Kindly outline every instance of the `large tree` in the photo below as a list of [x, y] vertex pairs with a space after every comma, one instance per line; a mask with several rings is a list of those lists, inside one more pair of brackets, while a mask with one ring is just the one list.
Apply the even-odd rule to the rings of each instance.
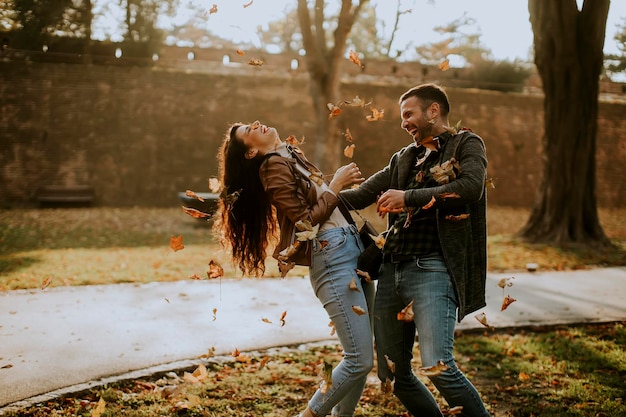
[[[340, 66], [345, 58], [347, 39], [357, 17], [368, 0], [341, 0], [336, 22], [332, 25], [325, 15], [327, 11], [324, 0], [298, 0], [298, 16], [304, 47], [306, 51], [305, 60], [310, 78], [309, 89], [313, 100], [316, 128], [314, 159], [324, 172], [338, 167], [340, 154], [339, 147], [341, 143], [336, 127], [335, 119], [329, 119], [328, 103], [337, 103], [339, 99], [340, 75]], [[332, 42], [328, 42], [326, 31], [328, 27], [332, 34]]]
[[534, 36], [535, 63], [543, 84], [544, 98], [544, 132], [543, 143], [545, 151], [543, 175], [539, 195], [527, 223], [521, 232], [522, 236], [531, 241], [566, 246], [571, 244], [604, 245], [610, 243], [599, 222], [595, 192], [596, 165], [595, 160], [599, 86], [599, 79], [603, 65], [603, 51], [609, 0], [585, 0], [579, 10], [576, 0], [528, 0], [530, 19]]

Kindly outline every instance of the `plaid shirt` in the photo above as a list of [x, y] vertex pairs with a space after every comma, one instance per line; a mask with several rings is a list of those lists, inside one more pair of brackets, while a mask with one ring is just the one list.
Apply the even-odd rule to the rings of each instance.
[[[424, 210], [420, 207], [411, 207], [398, 215], [395, 220], [386, 237], [386, 242], [383, 250], [385, 254], [406, 255], [412, 255], [419, 256], [442, 252], [437, 227], [436, 212], [433, 208]], [[438, 186], [437, 182], [433, 179], [430, 169], [435, 165], [441, 163], [441, 153], [437, 151], [431, 151], [427, 154], [427, 149], [423, 146], [419, 146], [416, 161], [411, 170], [408, 183], [405, 189], [417, 189]], [[438, 137], [440, 149], [450, 137], [450, 133], [444, 133]]]

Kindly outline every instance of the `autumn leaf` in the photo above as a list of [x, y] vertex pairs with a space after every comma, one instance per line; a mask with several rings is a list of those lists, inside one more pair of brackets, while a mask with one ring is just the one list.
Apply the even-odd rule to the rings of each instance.
[[305, 137], [301, 137], [303, 138], [299, 141], [298, 140], [294, 135], [290, 135], [285, 141], [287, 144], [296, 147], [302, 145], [305, 141]]
[[231, 205], [235, 203], [243, 190], [239, 188], [239, 190], [229, 194], [225, 192], [227, 190], [223, 190], [222, 195], [219, 197], [223, 200], [224, 204]]
[[288, 262], [278, 260], [278, 268], [282, 279], [286, 276], [289, 271], [295, 267], [295, 262]]
[[367, 103], [365, 102], [357, 95], [354, 99], [344, 101], [343, 104], [352, 107], [361, 107], [363, 108], [369, 106], [371, 103], [371, 101]]
[[183, 238], [182, 235], [178, 235], [180, 236], [171, 236], [169, 246], [174, 252], [184, 249], [184, 245], [182, 243]]
[[193, 383], [200, 383], [208, 378], [208, 373], [205, 365], [201, 363], [192, 373], [184, 372], [183, 379], [188, 382]]
[[484, 326], [490, 328], [492, 327], [488, 322], [486, 315], [484, 312], [481, 313], [474, 316], [477, 321]]
[[531, 379], [530, 375], [524, 372], [520, 372], [518, 376], [518, 379], [523, 382], [526, 382], [530, 380]]
[[278, 260], [283, 262], [286, 261], [297, 252], [298, 248], [301, 243], [300, 241], [296, 240], [291, 245], [279, 252], [278, 256]]
[[328, 389], [332, 389], [332, 372], [333, 368], [332, 365], [324, 360], [321, 365], [320, 372], [320, 376], [323, 379], [324, 385], [320, 390], [322, 393], [326, 393]]
[[236, 52], [237, 54], [241, 56], [244, 56], [245, 54], [246, 53], [242, 50], [238, 48], [237, 47]]
[[260, 320], [263, 320], [261, 321], [268, 324], [272, 324], [271, 320], [270, 320], [267, 318], [264, 317]]
[[372, 279], [369, 273], [370, 272], [359, 270], [360, 269], [355, 269], [356, 274], [364, 279], [368, 283], [372, 281]]
[[414, 319], [414, 313], [412, 305], [413, 307], [414, 300], [411, 300], [408, 305], [404, 308], [398, 313], [397, 314], [397, 320], [405, 322], [412, 322]]
[[360, 292], [360, 290], [356, 281], [356, 278], [354, 277], [352, 277], [352, 279], [349, 284], [349, 289], [353, 291]]
[[381, 233], [382, 234], [380, 234], [376, 236], [370, 234], [369, 236], [371, 237], [374, 242], [376, 246], [380, 249], [383, 249], [384, 245], [385, 245], [386, 241], [385, 235]]
[[342, 111], [339, 107], [331, 103], [327, 103], [327, 106], [330, 112], [329, 117], [329, 119], [340, 115]]
[[183, 206], [182, 205], [183, 212], [191, 216], [191, 217], [199, 219], [212, 217], [211, 216], [211, 215], [207, 213], [202, 212], [196, 209]]
[[98, 402], [91, 414], [91, 417], [101, 417], [105, 411], [106, 405], [106, 401], [101, 397], [100, 397]]
[[361, 316], [365, 314], [366, 314], [366, 312], [363, 308], [359, 306], [354, 305], [353, 304], [352, 309], [357, 315]]
[[503, 289], [506, 287], [510, 287], [513, 286], [513, 282], [509, 282], [516, 277], [504, 277], [506, 278], [501, 278], [497, 284], [497, 286]]
[[210, 260], [209, 265], [209, 269], [207, 273], [209, 279], [213, 279], [222, 277], [224, 274], [224, 270], [222, 266], [217, 262], [213, 260]]
[[513, 298], [509, 295], [506, 295], [502, 303], [501, 307], [501, 311], [503, 311], [508, 308], [509, 304], [510, 305], [517, 300]]
[[426, 210], [432, 208], [436, 202], [436, 200], [434, 196], [432, 196], [430, 200], [426, 205], [422, 206], [423, 207], [421, 208]]
[[216, 321], [217, 308], [213, 308], [212, 310], [213, 316], [212, 321]]
[[442, 360], [438, 360], [436, 365], [435, 365], [428, 367], [421, 367], [418, 369], [419, 373], [425, 376], [431, 377], [440, 375], [449, 368]]
[[395, 363], [387, 356], [389, 355], [384, 355], [384, 357], [386, 361], [387, 366], [389, 369], [391, 373], [395, 373], [396, 368]]
[[453, 407], [444, 412], [444, 415], [452, 416], [455, 415], [460, 415], [462, 414], [463, 406], [456, 406], [454, 407]]
[[347, 158], [353, 158], [353, 157], [355, 146], [354, 144], [350, 144], [346, 146], [343, 152], [344, 154]]
[[438, 196], [442, 199], [444, 200], [449, 199], [457, 199], [462, 197], [457, 193], [455, 192], [443, 192], [445, 193], [440, 193]]
[[213, 4], [210, 10], [209, 9], [209, 14], [213, 14], [218, 12], [218, 9], [217, 4]]
[[213, 193], [218, 193], [220, 192], [221, 186], [220, 182], [218, 178], [212, 177], [213, 178], [209, 178], [208, 182], [209, 190]]
[[307, 220], [301, 220], [295, 223], [296, 229], [300, 231], [295, 233], [295, 234], [298, 241], [303, 241], [312, 240], [316, 238], [319, 228], [319, 223], [314, 226]]
[[211, 358], [215, 356], [215, 347], [210, 347], [212, 348], [209, 348], [206, 354], [204, 354], [200, 355], [200, 358]]
[[43, 281], [40, 287], [42, 291], [43, 290], [45, 289], [51, 284], [52, 280], [52, 277], [48, 276]]
[[199, 201], [204, 202], [205, 200], [194, 192], [195, 191], [190, 190], [186, 190], [185, 195], [189, 197], [198, 199]]
[[363, 67], [357, 53], [353, 50], [350, 50], [349, 53], [349, 60], [356, 65], [361, 68], [363, 68]]
[[333, 320], [331, 320], [328, 325], [331, 329], [330, 335], [333, 336], [335, 334], [336, 330], [334, 323], [331, 321]]
[[351, 143], [353, 142], [353, 138], [352, 136], [349, 128], [347, 128], [345, 132], [343, 134], [348, 142]]
[[252, 5], [254, 0], [250, 0], [249, 2], [243, 5], [243, 8], [247, 8], [251, 6]]
[[485, 187], [489, 189], [495, 189], [495, 182], [496, 178], [489, 178], [485, 180]]
[[239, 356], [241, 354], [240, 352], [236, 347], [235, 349], [231, 354], [231, 356], [235, 357], [235, 358]]
[[309, 179], [316, 184], [321, 187], [324, 182], [323, 178], [323, 174], [320, 172], [313, 172], [309, 175]]
[[285, 319], [287, 314], [287, 311], [283, 311], [279, 320], [281, 324], [280, 324], [282, 328], [286, 323]]
[[461, 172], [461, 167], [454, 157], [449, 160], [437, 165], [433, 166], [430, 171], [434, 179], [440, 184], [447, 184], [456, 178], [457, 172]]
[[195, 273], [188, 277], [191, 279], [194, 280], [200, 280], [202, 279], [201, 276], [196, 273]]
[[383, 382], [381, 382], [381, 391], [384, 393], [392, 393], [394, 389], [394, 381], [388, 378], [385, 378], [387, 379]]
[[432, 136], [430, 136], [425, 138], [420, 141], [420, 144], [426, 148], [432, 151], [437, 151], [439, 147], [439, 142], [437, 138], [437, 140]]
[[467, 213], [461, 213], [463, 214], [455, 215], [447, 215], [444, 217], [446, 220], [455, 221], [460, 221], [468, 218], [471, 216]]
[[375, 108], [371, 107], [372, 115], [367, 115], [366, 117], [367, 121], [372, 122], [377, 121], [383, 118], [384, 114], [384, 110], [379, 110]]
[[450, 63], [448, 58], [444, 58], [439, 64], [439, 69], [442, 71], [446, 71], [450, 69]]
[[257, 58], [252, 58], [248, 61], [248, 65], [261, 67], [264, 63], [263, 61]]

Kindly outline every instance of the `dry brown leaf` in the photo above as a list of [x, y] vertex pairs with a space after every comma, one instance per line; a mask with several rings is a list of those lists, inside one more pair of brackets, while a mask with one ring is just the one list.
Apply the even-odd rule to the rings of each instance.
[[438, 140], [435, 140], [433, 136], [429, 136], [421, 140], [420, 143], [423, 146], [427, 149], [429, 149], [432, 151], [437, 151], [438, 149]]
[[330, 112], [329, 117], [329, 119], [340, 115], [342, 111], [339, 107], [331, 103], [327, 103], [327, 106]]
[[488, 188], [495, 189], [495, 182], [496, 178], [489, 178], [485, 180], [485, 187]]
[[218, 262], [214, 260], [210, 260], [209, 265], [209, 270], [207, 271], [207, 275], [209, 279], [213, 279], [223, 277], [224, 273], [224, 269], [223, 268]]
[[296, 240], [288, 247], [282, 250], [278, 255], [278, 260], [281, 261], [285, 262], [286, 261], [296, 253], [301, 243], [300, 241]]
[[445, 193], [440, 193], [438, 196], [442, 199], [457, 199], [462, 197], [457, 193], [455, 192], [443, 192]]
[[264, 317], [260, 320], [263, 320], [261, 321], [268, 324], [272, 324], [271, 320], [270, 320], [267, 318]]
[[445, 58], [444, 60], [439, 63], [439, 69], [442, 71], [446, 71], [450, 69], [450, 63], [448, 58]]
[[212, 310], [213, 316], [212, 321], [216, 321], [217, 308], [213, 308]]
[[345, 132], [343, 134], [348, 142], [351, 143], [353, 142], [353, 138], [352, 136], [349, 128], [347, 128]]
[[372, 115], [367, 115], [366, 118], [367, 121], [372, 122], [377, 121], [382, 119], [384, 115], [384, 110], [379, 110], [375, 108], [371, 107]]
[[51, 284], [52, 280], [52, 277], [48, 276], [43, 281], [40, 287], [42, 291], [43, 290], [45, 289]]
[[190, 190], [186, 190], [185, 194], [189, 197], [198, 199], [199, 201], [204, 202], [205, 200], [194, 192], [195, 191]]
[[192, 274], [194, 275], [189, 276], [189, 279], [196, 280], [201, 280], [202, 278], [201, 276], [196, 273]]
[[287, 314], [287, 311], [284, 311], [281, 315], [280, 319], [281, 327], [283, 327], [286, 323], [285, 319]]
[[92, 412], [90, 417], [101, 417], [105, 411], [106, 406], [106, 402], [101, 396], [96, 406]]
[[286, 276], [289, 271], [295, 267], [295, 262], [288, 262], [278, 260], [278, 268], [282, 279]]
[[463, 214], [455, 215], [447, 215], [444, 217], [446, 220], [455, 221], [460, 221], [468, 218], [471, 216], [467, 213], [461, 213]]
[[453, 407], [444, 412], [444, 415], [448, 415], [451, 416], [456, 415], [460, 415], [462, 414], [463, 406], [457, 406]]
[[202, 212], [196, 209], [183, 206], [182, 207], [183, 211], [187, 214], [194, 218], [202, 219], [203, 218], [207, 218], [211, 217], [211, 215], [207, 213]]
[[218, 12], [218, 8], [217, 4], [213, 4], [210, 10], [209, 9], [209, 14], [213, 14]]
[[346, 146], [343, 152], [346, 157], [351, 159], [353, 157], [355, 146], [354, 144], [350, 144]]
[[492, 327], [488, 322], [486, 315], [483, 311], [482, 313], [475, 315], [476, 320], [484, 326], [490, 328]]
[[213, 193], [218, 193], [220, 192], [221, 186], [220, 182], [218, 178], [212, 177], [213, 178], [209, 178], [208, 182], [209, 190]]
[[421, 208], [426, 210], [432, 208], [436, 202], [436, 200], [434, 196], [432, 196], [429, 202]]
[[244, 56], [245, 54], [246, 53], [242, 50], [238, 48], [237, 47], [236, 52], [237, 54], [241, 56]]
[[334, 323], [331, 321], [333, 320], [331, 320], [328, 325], [331, 329], [330, 335], [333, 336], [335, 334], [336, 330]]
[[366, 314], [366, 312], [362, 307], [353, 305], [352, 308], [353, 311], [360, 316]]
[[384, 355], [384, 357], [386, 361], [387, 366], [391, 372], [391, 373], [395, 373], [395, 371], [396, 367], [394, 362], [387, 356], [389, 355]]
[[316, 184], [321, 187], [324, 182], [323, 178], [323, 174], [320, 172], [313, 172], [309, 175], [309, 179]]
[[354, 277], [352, 277], [352, 279], [349, 284], [349, 289], [353, 291], [360, 292], [360, 290], [356, 281], [356, 278]]
[[252, 58], [248, 61], [248, 65], [261, 67], [264, 63], [263, 61], [257, 58]]
[[381, 391], [384, 393], [392, 393], [394, 389], [394, 381], [388, 378], [385, 378], [387, 379], [383, 382], [381, 382]]
[[498, 286], [503, 289], [506, 287], [510, 287], [514, 284], [511, 282], [510, 282], [511, 280], [515, 278], [516, 277], [506, 277], [500, 279], [497, 285]]
[[425, 376], [431, 377], [433, 376], [437, 376], [441, 374], [449, 368], [442, 360], [438, 360], [437, 364], [429, 367], [421, 367], [418, 369], [419, 373]]
[[517, 300], [508, 295], [507, 294], [503, 300], [501, 307], [501, 311], [503, 311], [508, 308], [509, 304], [510, 305]]
[[306, 241], [315, 239], [317, 235], [319, 228], [319, 223], [314, 226], [307, 220], [301, 220], [295, 223], [296, 229], [300, 232], [296, 232], [295, 235], [298, 241]]
[[363, 68], [363, 65], [362, 65], [357, 53], [353, 50], [350, 50], [349, 53], [349, 60], [353, 63], [361, 68]]
[[361, 107], [363, 108], [369, 106], [371, 103], [371, 101], [367, 103], [365, 102], [357, 95], [354, 99], [344, 101], [343, 104], [352, 107]]
[[171, 236], [169, 246], [174, 252], [184, 249], [184, 246], [182, 242], [183, 240], [182, 234], [178, 236]]
[[254, 0], [250, 0], [249, 2], [243, 5], [243, 8], [247, 8], [251, 6], [252, 5]]
[[330, 389], [332, 389], [332, 371], [333, 369], [332, 364], [328, 363], [324, 360], [320, 367], [320, 375], [323, 379], [324, 383], [320, 390], [322, 393], [326, 393]]
[[302, 145], [305, 141], [305, 137], [301, 137], [303, 138], [299, 141], [298, 140], [295, 136], [296, 135], [291, 135], [284, 141], [289, 145], [294, 146], [296, 147]]
[[397, 314], [397, 320], [405, 322], [412, 322], [414, 319], [414, 313], [412, 305], [413, 307], [414, 300], [411, 300], [409, 304], [399, 312]]

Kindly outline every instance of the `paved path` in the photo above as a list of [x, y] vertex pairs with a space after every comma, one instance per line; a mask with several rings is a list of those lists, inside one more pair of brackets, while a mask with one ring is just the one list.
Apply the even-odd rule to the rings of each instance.
[[[217, 355], [227, 355], [235, 350], [246, 351], [335, 339], [330, 336], [329, 319], [311, 290], [307, 277], [294, 277], [285, 279], [229, 279], [206, 281], [184, 281], [141, 285], [123, 284], [104, 286], [69, 287], [0, 293], [0, 414], [11, 405], [23, 405], [107, 379], [168, 369], [180, 369], [185, 362], [190, 367], [212, 347]], [[626, 267], [566, 272], [543, 272], [487, 275], [487, 307], [476, 313], [485, 313], [489, 324], [496, 327], [626, 320]], [[457, 328], [466, 329], [483, 327], [471, 314]], [[517, 299], [504, 312], [499, 311], [505, 294]], [[501, 289], [497, 284], [501, 278], [512, 276], [512, 286]], [[282, 327], [279, 319], [286, 310], [285, 323]]]

